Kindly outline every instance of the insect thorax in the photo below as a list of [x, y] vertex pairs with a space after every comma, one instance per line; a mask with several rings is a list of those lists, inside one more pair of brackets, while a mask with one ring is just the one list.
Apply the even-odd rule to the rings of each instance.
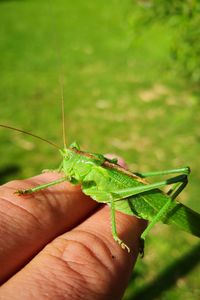
[[60, 151], [63, 157], [63, 172], [68, 176], [80, 183], [82, 182], [87, 174], [91, 172], [91, 171], [94, 166], [99, 164], [99, 162], [91, 156], [89, 154], [77, 151], [77, 149], [71, 148], [73, 149], [67, 148], [64, 149]]

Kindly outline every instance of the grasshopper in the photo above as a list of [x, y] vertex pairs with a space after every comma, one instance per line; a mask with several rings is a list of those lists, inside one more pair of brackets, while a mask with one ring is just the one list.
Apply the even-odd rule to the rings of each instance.
[[[129, 252], [129, 248], [119, 237], [117, 233], [115, 215], [116, 210], [128, 215], [131, 215], [148, 220], [150, 223], [142, 234], [141, 239], [141, 254], [143, 251], [144, 245], [144, 241], [151, 228], [159, 221], [167, 224], [171, 224], [200, 238], [200, 214], [192, 210], [176, 200], [177, 197], [186, 186], [188, 182], [188, 176], [190, 172], [190, 167], [185, 167], [177, 169], [144, 173], [134, 173], [125, 169], [118, 164], [116, 159], [110, 159], [101, 154], [87, 152], [80, 150], [79, 146], [76, 142], [66, 148], [65, 134], [63, 88], [63, 79], [60, 75], [60, 82], [62, 106], [63, 134], [64, 147], [62, 149], [50, 141], [23, 130], [0, 124], [0, 127], [11, 129], [30, 135], [46, 142], [59, 149], [60, 153], [62, 157], [62, 161], [58, 170], [64, 176], [52, 182], [34, 187], [29, 189], [16, 191], [19, 195], [30, 194], [60, 183], [65, 181], [69, 181], [73, 184], [80, 184], [83, 192], [97, 202], [108, 204], [111, 210], [111, 216], [112, 234], [114, 239], [121, 247]], [[149, 183], [146, 178], [154, 176], [171, 175], [173, 174], [181, 174], [165, 180], [154, 183]], [[166, 194], [160, 188], [168, 185], [172, 186]]]
[[[80, 184], [82, 188], [83, 193], [89, 196], [94, 200], [100, 203], [104, 203], [109, 205], [111, 210], [111, 216], [112, 234], [114, 239], [122, 248], [130, 252], [129, 247], [118, 236], [116, 227], [115, 214], [116, 210], [128, 215], [131, 215], [148, 220], [149, 224], [141, 236], [140, 252], [143, 256], [144, 241], [151, 228], [159, 221], [165, 224], [171, 224], [200, 238], [200, 214], [181, 203], [176, 200], [177, 197], [186, 186], [188, 182], [188, 176], [190, 172], [190, 167], [185, 167], [171, 170], [159, 171], [144, 173], [133, 173], [118, 165], [117, 159], [110, 159], [101, 154], [86, 152], [81, 150], [76, 142], [70, 145], [70, 147], [61, 149], [52, 142], [47, 141], [51, 145], [59, 148], [60, 153], [63, 158], [58, 171], [65, 175], [54, 181], [28, 189], [16, 191], [19, 195], [30, 194], [60, 183], [65, 181], [69, 181], [73, 184]], [[168, 175], [170, 174], [179, 174], [168, 179], [154, 183], [149, 183], [146, 178], [154, 176]], [[46, 141], [42, 138], [28, 132], [5, 125], [0, 126], [20, 131]], [[172, 186], [166, 194], [160, 188], [164, 187], [169, 185]]]

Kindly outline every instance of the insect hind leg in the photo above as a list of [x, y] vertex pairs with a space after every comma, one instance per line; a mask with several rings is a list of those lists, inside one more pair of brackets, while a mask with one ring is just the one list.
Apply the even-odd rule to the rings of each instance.
[[159, 176], [170, 175], [179, 173], [187, 175], [189, 175], [191, 171], [190, 167], [186, 166], [188, 167], [185, 167], [174, 169], [159, 171], [148, 172], [142, 173], [134, 173], [137, 175], [143, 178], [151, 177], [155, 176]]
[[186, 186], [188, 183], [188, 177], [186, 174], [185, 177], [182, 182], [179, 182], [172, 187], [167, 193], [167, 195], [169, 195], [173, 201], [178, 195], [179, 195]]
[[[170, 196], [165, 204], [156, 215], [150, 223], [142, 234], [140, 238], [144, 241], [147, 235], [152, 228], [162, 217], [168, 210], [170, 206], [172, 201], [179, 195], [186, 186], [188, 182], [188, 176], [185, 174], [183, 174], [180, 181], [174, 184], [174, 186], [169, 190], [167, 194]], [[169, 178], [168, 182], [170, 180]]]

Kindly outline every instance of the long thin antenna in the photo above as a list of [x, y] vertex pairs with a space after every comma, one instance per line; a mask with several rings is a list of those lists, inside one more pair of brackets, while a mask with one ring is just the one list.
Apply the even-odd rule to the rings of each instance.
[[64, 102], [64, 94], [63, 79], [63, 73], [61, 73], [59, 77], [60, 86], [61, 100], [62, 117], [62, 129], [63, 141], [63, 145], [65, 149], [66, 147], [66, 133], [65, 118]]
[[54, 43], [55, 53], [57, 57], [57, 60], [60, 66], [59, 68], [59, 72], [58, 79], [60, 87], [61, 108], [62, 129], [63, 145], [65, 149], [67, 144], [66, 139], [66, 122], [65, 118], [64, 101], [64, 76], [63, 65], [61, 61], [61, 50], [59, 47], [58, 35], [56, 34], [55, 29], [58, 25], [56, 22], [54, 17], [53, 16], [53, 5], [52, 0], [49, 0], [48, 4], [49, 8], [49, 11], [52, 17], [51, 19], [52, 31], [53, 35], [54, 33]]
[[43, 141], [47, 143], [56, 148], [60, 149], [60, 147], [52, 142], [41, 137], [32, 133], [25, 131], [24, 130], [13, 127], [6, 125], [0, 124], [0, 128], [1, 127], [17, 131], [18, 132], [20, 132], [30, 136], [34, 137]]

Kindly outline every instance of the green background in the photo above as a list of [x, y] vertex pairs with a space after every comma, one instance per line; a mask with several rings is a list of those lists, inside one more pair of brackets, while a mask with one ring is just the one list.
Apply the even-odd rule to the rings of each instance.
[[[175, 168], [190, 165], [192, 169], [189, 184], [178, 199], [199, 212], [200, 210], [199, 195], [200, 168], [199, 149], [200, 133], [199, 129], [200, 111], [199, 89], [176, 73], [170, 61], [170, 43], [173, 38], [174, 30], [164, 22], [144, 25], [141, 35], [136, 34], [136, 6], [132, 0], [121, 1], [117, 0], [29, 1], [14, 1], [0, 1], [0, 123], [6, 124], [27, 130], [62, 145], [61, 112], [59, 77], [62, 77], [64, 89], [65, 113], [68, 143], [77, 140], [83, 149], [101, 153], [115, 153], [125, 158], [132, 171], [150, 171]], [[124, 299], [186, 299], [196, 300], [200, 298], [200, 270], [199, 266], [200, 256], [200, 245], [197, 239], [172, 227], [159, 224], [153, 228], [147, 240], [145, 258], [138, 261]], [[6, 130], [0, 128], [0, 177], [1, 183], [11, 179], [22, 178], [40, 173], [42, 169], [57, 167], [61, 158], [58, 152], [48, 145], [27, 136]]]

